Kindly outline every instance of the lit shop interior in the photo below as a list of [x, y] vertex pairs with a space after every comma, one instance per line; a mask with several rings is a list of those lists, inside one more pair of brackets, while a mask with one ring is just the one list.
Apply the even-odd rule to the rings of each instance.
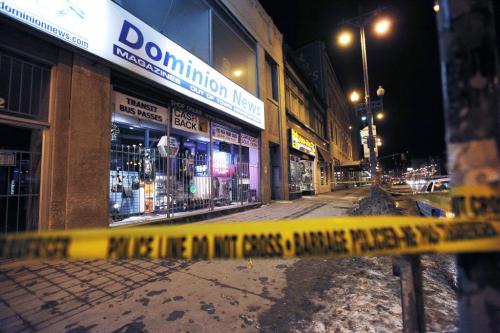
[[115, 91], [111, 136], [110, 183], [109, 194], [110, 214], [113, 221], [134, 220], [146, 216], [159, 218], [181, 216], [190, 212], [216, 210], [225, 207], [243, 205], [260, 201], [259, 195], [259, 142], [256, 135], [250, 135], [221, 121], [208, 120], [200, 110], [180, 102], [171, 101], [171, 113], [166, 107]]
[[290, 198], [293, 199], [299, 198], [303, 195], [314, 195], [315, 192], [314, 183], [315, 176], [314, 171], [314, 162], [316, 155], [316, 151], [315, 144], [301, 135], [296, 130], [292, 129], [290, 131], [290, 167], [289, 184]]

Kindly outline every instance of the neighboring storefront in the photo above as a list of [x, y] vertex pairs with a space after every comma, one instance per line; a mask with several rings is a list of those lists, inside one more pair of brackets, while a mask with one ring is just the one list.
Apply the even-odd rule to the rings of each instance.
[[317, 190], [316, 189], [316, 193], [326, 193], [331, 191], [332, 166], [328, 149], [322, 147], [327, 147], [324, 142], [317, 145], [317, 149], [318, 157], [316, 161], [316, 165], [315, 169], [317, 170], [315, 181]]
[[297, 65], [297, 60], [291, 52], [287, 52], [287, 65], [285, 73], [285, 87], [289, 149], [289, 198], [294, 199], [306, 195], [313, 195], [331, 191], [331, 160], [329, 138], [326, 129], [326, 106], [307, 77]]
[[290, 130], [290, 179], [289, 183], [290, 199], [295, 199], [300, 197], [303, 195], [315, 195], [315, 177], [316, 173], [315, 168], [316, 150], [316, 146], [313, 142], [302, 135], [295, 129], [292, 128]]

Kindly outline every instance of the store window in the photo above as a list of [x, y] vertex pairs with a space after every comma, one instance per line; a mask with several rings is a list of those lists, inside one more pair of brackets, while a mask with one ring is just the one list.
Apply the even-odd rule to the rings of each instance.
[[0, 53], [0, 112], [20, 117], [30, 118], [43, 121], [46, 121], [48, 117], [48, 105], [49, 91], [50, 69], [25, 60], [19, 57], [14, 57], [7, 54]]
[[[0, 52], [0, 116], [10, 116], [6, 124], [0, 117], [0, 233], [30, 230], [38, 230], [41, 154], [43, 131], [43, 125], [37, 125], [47, 121], [49, 100], [50, 68], [35, 63], [20, 57]], [[29, 128], [24, 127], [25, 119], [38, 120], [37, 124]]]
[[290, 154], [290, 193], [296, 193], [309, 192], [314, 193], [314, 161], [308, 157], [303, 155], [301, 156], [293, 154]]
[[329, 179], [329, 163], [325, 161], [319, 161], [320, 175], [320, 185], [328, 185]]
[[164, 106], [120, 92], [114, 92], [114, 102], [113, 123], [111, 131], [112, 142], [110, 176], [110, 215], [114, 221], [134, 219], [141, 215], [166, 215], [171, 217], [198, 210], [208, 210], [226, 206], [240, 205], [258, 201], [259, 185], [259, 147], [258, 138], [210, 121], [204, 115], [203, 111], [181, 102], [170, 100], [170, 111]]
[[288, 77], [286, 79], [286, 105], [288, 112], [294, 115], [298, 119], [305, 124], [309, 126], [309, 106], [306, 97], [300, 88]]
[[277, 102], [278, 102], [279, 98], [278, 75], [277, 64], [270, 56], [266, 55], [266, 81], [268, 85], [267, 90], [267, 97]]
[[233, 130], [213, 122], [212, 127], [212, 134], [214, 151], [213, 156], [213, 186], [214, 202], [216, 206], [221, 206], [233, 204], [240, 202], [254, 202], [258, 200], [259, 178], [259, 151], [257, 138], [243, 133], [240, 134]]
[[141, 1], [131, 0], [113, 0], [128, 11], [152, 27], [207, 63], [210, 63], [210, 10], [201, 0], [150, 0], [146, 3]]
[[221, 19], [216, 15], [212, 16], [213, 53], [212, 66], [227, 77], [251, 93], [256, 95], [257, 91], [256, 56], [255, 49], [246, 42], [229, 26]]
[[311, 109], [310, 125], [313, 130], [321, 137], [323, 138], [325, 137], [324, 122], [323, 116], [321, 112], [317, 109], [313, 107]]

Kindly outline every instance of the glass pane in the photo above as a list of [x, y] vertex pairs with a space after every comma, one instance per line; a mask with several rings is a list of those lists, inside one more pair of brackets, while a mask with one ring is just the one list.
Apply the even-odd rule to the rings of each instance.
[[11, 58], [0, 55], [0, 109], [8, 109], [8, 99], [10, 80]]
[[193, 54], [200, 58], [207, 63], [209, 63], [209, 11], [208, 7], [199, 0], [149, 0], [146, 5], [143, 1], [129, 0], [114, 0], [128, 11]]
[[253, 50], [223, 22], [217, 16], [213, 15], [213, 67], [222, 73], [230, 79], [251, 93], [255, 95], [257, 90], [256, 82], [256, 58], [255, 51]]
[[42, 67], [19, 58], [8, 56], [10, 55], [0, 54], [0, 110], [12, 113], [17, 116], [27, 116], [36, 118], [44, 121], [47, 119], [48, 105], [48, 99], [50, 83], [50, 69]]
[[21, 85], [22, 63], [16, 59], [13, 60], [10, 77], [10, 83], [8, 99], [8, 110], [13, 111], [19, 112], [20, 100]]
[[21, 83], [22, 81], [21, 94], [21, 99], [20, 112], [30, 114], [31, 112], [31, 102], [29, 97], [30, 89], [31, 91], [32, 79], [33, 67], [29, 64], [25, 64], [23, 68]]

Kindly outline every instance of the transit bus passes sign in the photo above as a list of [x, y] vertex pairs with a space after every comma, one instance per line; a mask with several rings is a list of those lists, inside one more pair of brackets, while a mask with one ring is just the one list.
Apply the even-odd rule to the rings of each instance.
[[444, 253], [496, 251], [500, 250], [500, 221], [446, 219], [414, 217], [379, 216], [377, 217], [360, 217], [318, 218], [293, 221], [242, 222], [234, 223], [194, 224], [174, 226], [110, 229], [97, 229], [51, 232], [9, 234], [0, 236], [0, 258], [71, 259], [230, 259], [245, 258], [281, 258], [335, 256], [394, 255], [440, 252]]

